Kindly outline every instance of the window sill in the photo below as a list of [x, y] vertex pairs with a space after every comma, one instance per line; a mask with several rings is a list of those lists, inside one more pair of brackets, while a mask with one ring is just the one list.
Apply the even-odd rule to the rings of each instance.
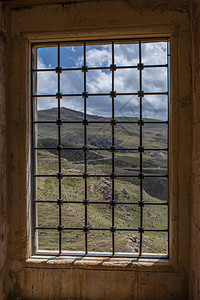
[[66, 254], [58, 256], [46, 254], [46, 256], [44, 251], [43, 255], [39, 254], [35, 254], [25, 261], [25, 268], [43, 268], [47, 269], [50, 268], [57, 269], [61, 268], [84, 269], [121, 270], [145, 271], [152, 272], [157, 271], [172, 272], [174, 271], [174, 267], [169, 259], [163, 258], [135, 258], [107, 257], [103, 257], [98, 256], [98, 257], [85, 256], [83, 257], [74, 255], [72, 256]]

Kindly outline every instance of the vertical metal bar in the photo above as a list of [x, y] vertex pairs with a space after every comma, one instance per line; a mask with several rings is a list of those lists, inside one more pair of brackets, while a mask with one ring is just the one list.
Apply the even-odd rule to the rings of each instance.
[[[112, 253], [114, 256], [115, 252], [115, 233], [116, 232], [112, 231]], [[112, 178], [112, 200], [115, 200], [115, 178]], [[115, 155], [113, 151], [112, 153], [112, 174], [116, 173], [115, 172]], [[113, 205], [112, 207], [112, 228], [114, 228], [115, 224], [115, 209]], [[115, 116], [114, 98], [112, 95], [112, 120], [114, 120]], [[114, 127], [112, 124], [112, 147], [114, 147], [115, 146]], [[114, 65], [114, 42], [112, 42], [112, 65]], [[112, 92], [114, 92], [114, 69], [112, 69]]]
[[[143, 226], [143, 207], [141, 204], [140, 209], [140, 228], [144, 227]], [[142, 90], [142, 69], [140, 69], [139, 72], [139, 89], [141, 93]], [[143, 199], [143, 182], [141, 178], [140, 180], [140, 200], [142, 203]], [[141, 257], [142, 253], [143, 236], [141, 232], [140, 233], [140, 245], [139, 254]], [[142, 58], [141, 45], [141, 41], [139, 41], [139, 64], [142, 64]], [[143, 169], [142, 152], [140, 152], [140, 174], [142, 174]], [[141, 121], [142, 119], [142, 97], [140, 93], [140, 119]], [[143, 143], [142, 136], [143, 138], [142, 131], [142, 127], [140, 124], [140, 145], [141, 147]]]
[[[59, 227], [62, 226], [62, 211], [61, 204], [59, 204]], [[62, 251], [62, 234], [60, 230], [59, 233], [59, 255]], [[62, 169], [61, 166], [61, 153], [59, 150], [58, 155], [58, 166], [59, 172], [60, 174]], [[61, 145], [61, 128], [59, 124], [58, 127], [58, 145]], [[59, 199], [63, 198], [62, 197], [62, 189], [61, 178], [59, 178]], [[59, 43], [57, 48], [58, 52], [58, 68], [60, 68], [60, 45]], [[58, 72], [58, 75], [57, 80], [58, 78], [57, 87], [58, 93], [60, 93], [60, 72]], [[58, 96], [58, 119], [61, 119], [60, 104], [60, 99]]]
[[[85, 232], [85, 254], [89, 253], [88, 252], [88, 234], [86, 230]], [[88, 145], [87, 144], [87, 126], [88, 125], [84, 124], [84, 146]], [[86, 175], [87, 171], [87, 154], [85, 150], [84, 155], [84, 172]], [[85, 121], [87, 117], [87, 108], [86, 97], [84, 97], [84, 117]], [[87, 213], [88, 213], [87, 209], [87, 205], [85, 205], [85, 228], [87, 227], [88, 217]], [[84, 43], [84, 67], [86, 67], [86, 43]], [[85, 183], [84, 181], [85, 187], [85, 201], [87, 198], [87, 178], [85, 178]], [[84, 70], [84, 92], [86, 92], [86, 73]]]
[[[170, 94], [169, 96], [170, 90], [170, 42], [168, 38], [167, 43], [167, 90], [168, 94], [167, 99], [168, 103], [167, 108], [167, 119], [168, 123], [167, 128], [167, 149], [168, 147], [167, 156], [167, 163], [168, 173], [169, 175], [170, 170], [169, 161], [169, 140], [169, 127], [170, 119], [169, 108]], [[168, 204], [168, 254], [169, 256], [170, 244], [170, 225], [169, 214], [170, 210], [169, 193], [169, 177], [168, 175], [167, 181], [167, 189], [168, 189], [167, 193], [168, 199], [167, 198]]]
[[[35, 50], [34, 46], [31, 46], [31, 107], [32, 115], [31, 113], [32, 129], [32, 146], [31, 150], [32, 156], [32, 167], [33, 165], [32, 172], [32, 189], [33, 199], [35, 200], [36, 194], [37, 196], [36, 183], [36, 177], [35, 179], [34, 175], [36, 172], [36, 160], [34, 148], [36, 146], [35, 143], [36, 136], [35, 131], [35, 126], [37, 125], [32, 122], [35, 120], [35, 101], [37, 101], [37, 98], [32, 97], [35, 92], [34, 79], [35, 79], [37, 75], [32, 71], [35, 66], [34, 67], [36, 57], [35, 56]], [[32, 252], [34, 253], [37, 249], [37, 245], [38, 241], [35, 227], [37, 226], [36, 221], [37, 223], [36, 216], [36, 205], [35, 201], [33, 201], [32, 202], [32, 212], [33, 216], [32, 233]]]

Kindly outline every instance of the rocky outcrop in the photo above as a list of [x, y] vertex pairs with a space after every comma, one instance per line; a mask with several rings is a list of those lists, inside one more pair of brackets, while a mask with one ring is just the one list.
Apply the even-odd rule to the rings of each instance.
[[[103, 196], [105, 200], [110, 201], [112, 200], [112, 188], [111, 184], [107, 179], [103, 178], [103, 183], [101, 183], [98, 189], [98, 190]], [[119, 199], [119, 195], [116, 189], [114, 191], [114, 200], [118, 201], [117, 200]]]

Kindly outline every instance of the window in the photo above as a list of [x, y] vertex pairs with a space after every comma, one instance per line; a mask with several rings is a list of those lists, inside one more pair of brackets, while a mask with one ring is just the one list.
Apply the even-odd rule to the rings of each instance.
[[134, 257], [157, 257], [168, 258], [168, 145], [168, 110], [169, 96], [168, 92], [169, 40], [165, 39], [143, 39], [87, 41], [32, 44], [32, 96], [33, 142], [33, 171], [34, 251], [40, 254], [51, 252], [52, 254], [75, 255]]

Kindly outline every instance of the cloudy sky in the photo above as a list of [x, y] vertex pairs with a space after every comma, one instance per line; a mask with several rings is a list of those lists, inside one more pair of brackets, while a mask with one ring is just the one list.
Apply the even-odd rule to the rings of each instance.
[[[142, 88], [144, 92], [167, 92], [167, 68], [149, 68], [142, 71]], [[112, 88], [111, 70], [90, 70], [86, 73], [87, 79], [87, 89], [88, 93], [109, 93]], [[114, 80], [115, 91], [119, 93], [128, 92], [137, 92], [139, 89], [139, 71], [136, 69], [119, 69], [115, 71], [115, 82]], [[92, 45], [86, 47], [86, 63], [88, 67], [108, 67], [112, 62], [112, 56], [111, 45]], [[167, 42], [160, 42], [158, 43], [142, 43], [142, 63], [146, 65], [167, 64]], [[143, 117], [153, 118], [162, 120], [166, 120], [167, 116], [167, 96], [145, 96], [143, 99]], [[138, 44], [115, 44], [115, 64], [118, 66], [124, 66], [137, 65], [139, 61]], [[63, 71], [61, 74], [61, 92], [65, 94], [82, 93], [84, 89], [82, 71]], [[61, 47], [60, 58], [62, 68], [82, 67], [83, 63], [83, 46], [67, 46]], [[119, 96], [115, 98], [115, 116], [139, 116], [139, 98], [136, 96]], [[107, 96], [97, 96], [87, 98], [87, 113], [107, 117], [111, 117], [111, 98]], [[37, 94], [57, 94], [57, 75], [55, 71], [50, 72], [37, 72]], [[38, 69], [57, 68], [57, 47], [46, 47], [37, 49], [37, 65]], [[83, 111], [83, 99], [74, 97], [70, 98], [62, 98], [61, 106], [80, 111]], [[55, 98], [48, 98], [38, 98], [38, 110], [47, 109], [58, 106]]]

